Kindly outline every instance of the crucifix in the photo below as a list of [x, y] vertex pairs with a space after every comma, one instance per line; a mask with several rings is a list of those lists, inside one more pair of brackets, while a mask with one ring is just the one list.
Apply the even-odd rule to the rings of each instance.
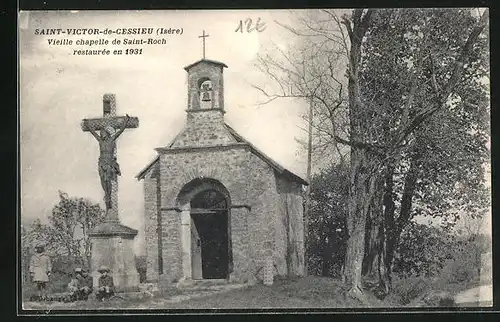
[[84, 119], [81, 125], [82, 130], [86, 132], [90, 132], [98, 141], [100, 149], [100, 154], [98, 162], [98, 167], [101, 184], [105, 194], [104, 199], [106, 207], [107, 220], [118, 221], [118, 195], [117, 176], [121, 175], [116, 155], [116, 141], [126, 128], [137, 128], [139, 124], [139, 118], [126, 116], [116, 116], [116, 102], [114, 94], [104, 94], [103, 99], [103, 118]]
[[207, 33], [206, 35], [204, 29], [203, 31], [203, 35], [197, 37], [204, 39], [203, 40], [203, 59], [205, 59], [205, 38], [210, 36]]

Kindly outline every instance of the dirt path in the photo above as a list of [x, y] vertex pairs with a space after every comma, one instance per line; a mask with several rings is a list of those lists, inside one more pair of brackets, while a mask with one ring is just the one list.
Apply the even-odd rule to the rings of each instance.
[[151, 297], [144, 293], [119, 294], [121, 298], [116, 298], [103, 302], [98, 302], [92, 298], [85, 302], [81, 301], [68, 303], [56, 302], [24, 302], [22, 307], [26, 310], [70, 310], [119, 309], [160, 309], [166, 306], [171, 307], [171, 304], [178, 303], [192, 299], [199, 298], [225, 292], [236, 289], [247, 287], [247, 285], [233, 284], [227, 285], [216, 285], [200, 288], [188, 288], [180, 289], [178, 295]]

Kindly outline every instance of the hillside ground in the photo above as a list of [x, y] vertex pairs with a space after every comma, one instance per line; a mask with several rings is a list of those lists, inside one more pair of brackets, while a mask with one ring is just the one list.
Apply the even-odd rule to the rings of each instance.
[[448, 292], [452, 295], [478, 285], [478, 281], [473, 281], [466, 283], [444, 285], [438, 281], [434, 281], [422, 279], [395, 280], [395, 290], [383, 300], [377, 299], [369, 290], [365, 291], [369, 305], [363, 305], [345, 297], [345, 288], [340, 280], [324, 277], [309, 276], [304, 278], [290, 279], [277, 279], [271, 287], [260, 284], [231, 289], [226, 288], [189, 290], [185, 290], [174, 288], [166, 290], [153, 297], [114, 299], [104, 302], [90, 301], [69, 303], [53, 302], [48, 303], [38, 302], [24, 302], [24, 308], [28, 310], [53, 309], [57, 310], [72, 309], [88, 310], [97, 309], [261, 309], [266, 308], [279, 309], [296, 308], [300, 309], [311, 308], [353, 308], [358, 307], [389, 308], [415, 306], [422, 306], [418, 299], [430, 291], [435, 290]]

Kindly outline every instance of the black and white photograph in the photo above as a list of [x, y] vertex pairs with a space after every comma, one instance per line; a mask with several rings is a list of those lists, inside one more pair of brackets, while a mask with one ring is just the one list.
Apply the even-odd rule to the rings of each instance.
[[488, 8], [448, 8], [384, 8], [261, 10], [19, 10], [18, 15], [18, 85], [20, 206], [18, 210], [19, 266], [18, 290], [21, 312], [80, 312], [124, 310], [272, 310], [427, 309], [491, 308], [493, 304], [490, 109], [490, 20]]

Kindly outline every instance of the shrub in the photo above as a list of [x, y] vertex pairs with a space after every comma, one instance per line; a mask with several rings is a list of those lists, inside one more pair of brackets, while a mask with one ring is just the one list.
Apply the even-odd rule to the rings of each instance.
[[314, 275], [335, 277], [340, 275], [340, 268], [339, 263], [343, 263], [345, 255], [347, 238], [346, 222], [347, 208], [347, 201], [349, 186], [349, 170], [344, 163], [343, 165], [337, 165], [326, 168], [312, 178], [311, 191], [311, 202], [308, 217], [308, 226], [303, 228], [307, 229], [308, 239], [306, 253], [307, 257], [308, 273]]
[[437, 291], [431, 290], [433, 291], [428, 292], [421, 300], [419, 304], [431, 307], [454, 307], [455, 305], [455, 300], [453, 296], [448, 292], [442, 291]]
[[68, 290], [67, 286], [71, 279], [71, 275], [69, 274], [64, 273], [60, 272], [56, 272], [51, 275], [50, 280], [47, 286], [48, 286], [48, 293], [54, 293], [67, 292]]
[[420, 276], [430, 277], [438, 275], [443, 267], [445, 262], [453, 256], [450, 251], [455, 246], [454, 237], [441, 228], [410, 222], [403, 232], [395, 255], [393, 271], [401, 277]]
[[393, 295], [392, 295], [399, 304], [406, 305], [418, 298], [427, 292], [430, 288], [430, 282], [427, 278], [421, 277], [409, 277], [411, 278], [399, 279], [395, 279], [393, 282]]
[[446, 282], [451, 284], [456, 283], [470, 282], [479, 276], [481, 264], [481, 248], [473, 241], [467, 241], [458, 243], [456, 252], [453, 259], [446, 262], [441, 275]]

